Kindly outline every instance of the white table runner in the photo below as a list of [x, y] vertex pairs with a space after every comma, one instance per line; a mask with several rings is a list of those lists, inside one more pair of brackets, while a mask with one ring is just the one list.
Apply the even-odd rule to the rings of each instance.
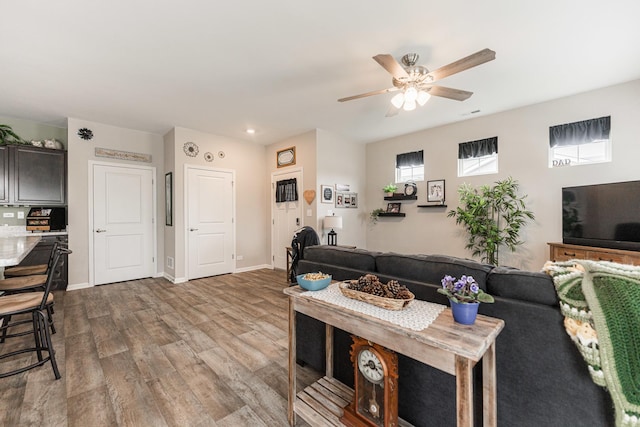
[[356, 312], [361, 313], [384, 320], [396, 325], [416, 331], [420, 331], [427, 328], [447, 306], [442, 305], [419, 300], [412, 301], [408, 306], [401, 310], [389, 310], [361, 301], [352, 299], [344, 296], [340, 290], [338, 283], [334, 283], [324, 289], [319, 291], [307, 291], [302, 293], [301, 296], [313, 298], [327, 302]]

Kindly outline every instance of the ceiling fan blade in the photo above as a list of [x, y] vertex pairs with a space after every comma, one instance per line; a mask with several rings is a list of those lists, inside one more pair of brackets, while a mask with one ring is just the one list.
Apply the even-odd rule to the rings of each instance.
[[394, 77], [399, 80], [403, 77], [405, 79], [409, 77], [406, 71], [396, 59], [392, 56], [388, 54], [379, 54], [373, 57], [373, 59], [386, 70]]
[[430, 72], [426, 75], [432, 77], [434, 82], [441, 79], [487, 62], [495, 59], [496, 52], [489, 49], [484, 49], [480, 51]]
[[356, 95], [338, 99], [338, 102], [343, 102], [362, 98], [375, 95], [387, 93], [392, 92], [399, 90], [398, 88], [394, 87], [391, 88], [383, 89]]
[[400, 109], [391, 104], [385, 115], [385, 117], [393, 117], [398, 115], [400, 110]]
[[473, 93], [472, 92], [456, 89], [440, 86], [431, 86], [428, 92], [430, 95], [452, 99], [452, 100], [463, 101], [469, 98]]

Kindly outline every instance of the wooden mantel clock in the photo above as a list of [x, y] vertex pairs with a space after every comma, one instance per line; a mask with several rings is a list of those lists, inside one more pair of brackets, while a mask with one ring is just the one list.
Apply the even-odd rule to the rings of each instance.
[[376, 427], [380, 426], [393, 427], [398, 426], [398, 358], [396, 353], [368, 340], [352, 335], [352, 342], [350, 355], [354, 368], [354, 379], [355, 387], [353, 400], [344, 409], [344, 413], [340, 421], [350, 427]]

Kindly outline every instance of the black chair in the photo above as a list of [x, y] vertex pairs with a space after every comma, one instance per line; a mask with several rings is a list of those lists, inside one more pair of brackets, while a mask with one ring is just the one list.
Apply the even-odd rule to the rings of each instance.
[[[8, 377], [51, 362], [55, 378], [59, 379], [60, 375], [55, 358], [55, 352], [53, 347], [50, 333], [51, 315], [51, 308], [55, 302], [51, 289], [53, 278], [53, 272], [62, 254], [71, 254], [68, 249], [59, 247], [55, 252], [53, 262], [43, 291], [23, 292], [0, 297], [0, 318], [2, 318], [2, 342], [9, 338], [27, 335], [33, 333], [34, 341], [34, 346], [23, 348], [0, 355], [0, 361], [21, 354], [33, 352], [37, 353], [37, 362], [6, 372], [0, 373], [0, 378]], [[32, 323], [32, 329], [8, 335], [8, 330], [20, 325]], [[20, 315], [27, 315], [31, 318], [11, 323], [12, 317]]]
[[304, 258], [304, 251], [305, 247], [310, 246], [319, 245], [320, 242], [319, 237], [315, 230], [309, 226], [304, 226], [295, 232], [291, 243], [292, 253], [292, 261], [290, 269], [290, 282], [292, 286], [297, 284], [297, 265], [299, 260]]

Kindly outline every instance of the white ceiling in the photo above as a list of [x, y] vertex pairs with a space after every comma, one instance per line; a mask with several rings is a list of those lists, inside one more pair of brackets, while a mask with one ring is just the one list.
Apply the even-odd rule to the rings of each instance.
[[[320, 127], [360, 142], [371, 142], [451, 122], [523, 106], [640, 78], [640, 0], [534, 0], [465, 0], [430, 1], [420, 0], [247, 0], [243, 1], [189, 0], [112, 0], [108, 1], [66, 0], [47, 2], [35, 0], [0, 0], [0, 115], [64, 126], [66, 116], [161, 134], [176, 126], [267, 144]], [[385, 116], [392, 93], [341, 103], [335, 100], [346, 96], [391, 87], [391, 76], [370, 57], [387, 52], [399, 58], [408, 51], [420, 54], [419, 64], [433, 70], [484, 48], [494, 49], [497, 59], [441, 81], [441, 85], [475, 92], [469, 100], [462, 102], [433, 97], [424, 107], [389, 118]], [[252, 136], [243, 132], [248, 126], [258, 131]]]

